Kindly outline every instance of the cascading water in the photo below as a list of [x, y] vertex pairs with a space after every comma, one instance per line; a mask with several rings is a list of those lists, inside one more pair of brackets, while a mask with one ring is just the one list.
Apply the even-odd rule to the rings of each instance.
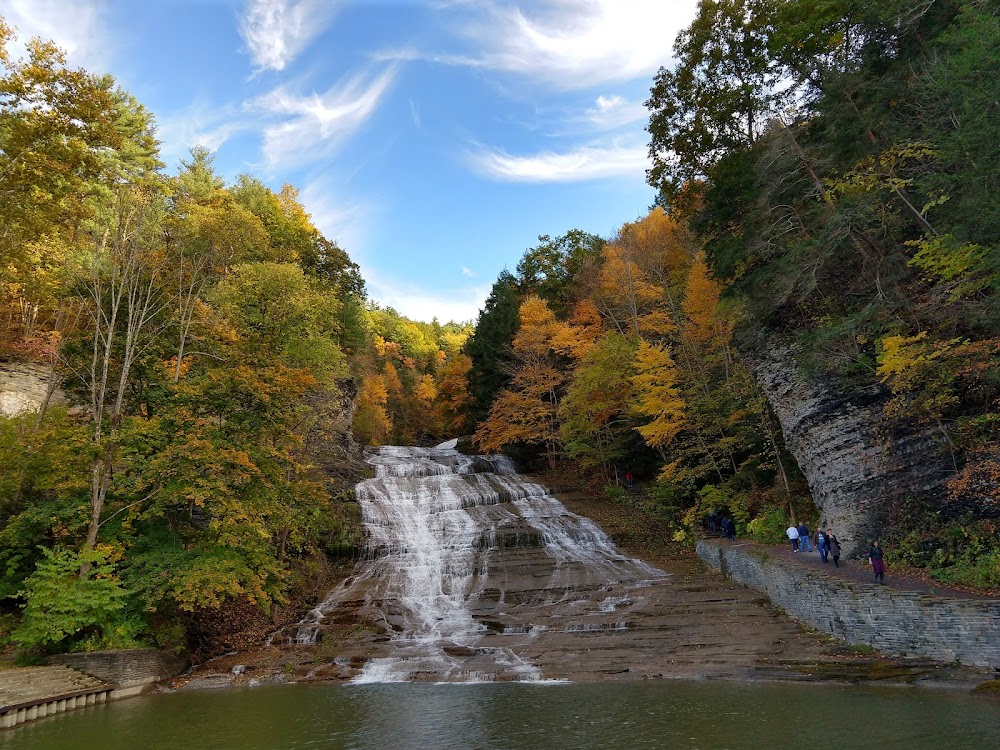
[[530, 657], [547, 633], [590, 633], [628, 630], [628, 614], [642, 610], [644, 588], [665, 575], [647, 564], [624, 557], [596, 525], [567, 511], [546, 489], [517, 475], [511, 462], [503, 456], [472, 457], [459, 454], [453, 441], [434, 448], [383, 447], [370, 452], [367, 459], [376, 469], [376, 477], [356, 485], [366, 536], [366, 554], [356, 573], [307, 616], [292, 640], [298, 643], [315, 643], [328, 620], [349, 602], [387, 631], [389, 642], [366, 662], [354, 682], [525, 680], [536, 681], [545, 677]]

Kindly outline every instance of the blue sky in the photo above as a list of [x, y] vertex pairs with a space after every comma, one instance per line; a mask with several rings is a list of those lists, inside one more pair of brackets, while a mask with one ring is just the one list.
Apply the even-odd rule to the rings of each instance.
[[111, 73], [155, 115], [164, 159], [172, 173], [193, 144], [213, 149], [218, 170], [229, 182], [243, 171], [258, 175], [277, 190], [287, 181], [298, 187], [315, 224], [360, 263], [372, 298], [418, 320], [473, 320], [501, 268], [511, 268], [541, 234], [560, 235], [575, 227], [607, 237], [620, 225], [645, 213], [654, 196], [643, 180], [647, 164], [644, 102], [657, 67], [670, 64], [673, 38], [693, 17], [697, 0], [396, 0], [392, 2], [308, 0], [0, 0], [0, 12], [22, 35], [53, 39], [67, 51], [71, 64]]

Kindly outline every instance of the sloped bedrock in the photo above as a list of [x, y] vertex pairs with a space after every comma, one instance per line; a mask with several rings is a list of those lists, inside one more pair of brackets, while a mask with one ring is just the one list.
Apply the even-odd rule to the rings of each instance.
[[[572, 679], [581, 681], [654, 677], [749, 675], [793, 644], [797, 653], [820, 659], [820, 645], [800, 636], [792, 624], [776, 616], [759, 594], [711, 579], [687, 561], [671, 574], [624, 555], [594, 522], [570, 512], [541, 486], [508, 472], [493, 474], [468, 471], [470, 464], [448, 452], [423, 449], [383, 448], [377, 454], [377, 477], [358, 485], [367, 530], [368, 550], [356, 573], [314, 610], [296, 632], [283, 633], [276, 643], [314, 644], [334, 666], [314, 674], [360, 682]], [[341, 637], [354, 621], [365, 635]], [[443, 473], [427, 463], [438, 459], [453, 473]]]

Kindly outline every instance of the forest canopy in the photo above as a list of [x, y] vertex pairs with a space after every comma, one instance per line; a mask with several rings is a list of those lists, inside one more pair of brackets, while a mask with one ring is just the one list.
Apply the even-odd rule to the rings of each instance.
[[[30, 40], [23, 60], [7, 55], [13, 32], [0, 23], [0, 359], [33, 364], [50, 390], [40, 410], [0, 421], [0, 599], [19, 619], [0, 619], [15, 644], [35, 652], [147, 645], [192, 648], [208, 612], [257, 610], [262, 627], [327, 568], [323, 558], [353, 551], [359, 532], [352, 487], [362, 471], [351, 431], [364, 443], [428, 441], [463, 430], [468, 359], [461, 354], [469, 325], [415, 322], [366, 300], [364, 280], [348, 253], [316, 228], [291, 184], [276, 191], [247, 173], [228, 184], [215, 170], [212, 152], [197, 146], [174, 175], [163, 170], [153, 115], [112, 79], [71, 67], [52, 43]], [[49, 403], [57, 387], [68, 393], [71, 408]]]

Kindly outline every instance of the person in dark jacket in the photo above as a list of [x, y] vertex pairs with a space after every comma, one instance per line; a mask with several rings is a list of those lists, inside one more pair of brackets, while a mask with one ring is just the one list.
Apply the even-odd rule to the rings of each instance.
[[828, 528], [826, 533], [828, 549], [836, 567], [839, 567], [839, 561], [841, 554], [841, 546], [839, 541], [830, 528]]
[[822, 561], [824, 564], [828, 562], [828, 554], [829, 550], [828, 545], [828, 539], [825, 531], [821, 528], [817, 528], [816, 533], [816, 546]]
[[735, 541], [735, 522], [727, 516], [722, 519], [721, 529], [724, 536], [728, 541]]
[[799, 538], [799, 546], [800, 552], [812, 552], [813, 550], [810, 538], [810, 532], [808, 527], [804, 521], [798, 526]]
[[874, 574], [874, 581], [880, 583], [884, 584], [885, 565], [884, 562], [884, 551], [879, 544], [878, 539], [872, 541], [868, 554], [869, 562], [872, 566]]

